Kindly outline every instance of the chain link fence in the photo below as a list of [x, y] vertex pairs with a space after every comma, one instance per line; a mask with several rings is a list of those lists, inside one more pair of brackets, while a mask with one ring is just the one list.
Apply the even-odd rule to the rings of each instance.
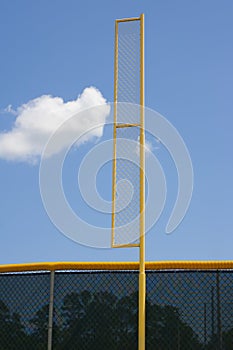
[[[62, 270], [53, 272], [47, 271], [35, 271], [27, 272], [27, 265], [24, 272], [0, 273], [0, 350], [54, 349], [107, 350], [130, 350], [137, 349], [138, 289], [138, 271], [129, 269], [126, 262], [125, 269], [107, 269], [107, 263], [104, 270], [89, 269], [85, 270]], [[233, 349], [233, 273], [231, 269], [224, 270], [220, 269], [203, 270], [171, 269], [165, 270], [151, 269], [147, 266], [146, 334], [146, 350], [183, 350], [198, 349], [229, 350]], [[52, 273], [55, 278], [51, 283]]]

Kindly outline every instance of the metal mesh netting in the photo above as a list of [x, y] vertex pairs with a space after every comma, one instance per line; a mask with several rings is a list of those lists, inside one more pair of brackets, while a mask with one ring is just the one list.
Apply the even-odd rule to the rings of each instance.
[[[132, 349], [137, 347], [137, 276], [134, 272], [120, 273], [103, 272], [79, 273], [62, 273], [56, 274], [55, 284], [54, 315], [54, 324], [60, 329], [59, 340], [58, 338], [56, 349], [78, 349], [82, 350], [93, 349]], [[130, 312], [127, 311], [130, 307]]]
[[[120, 245], [132, 243], [137, 243], [139, 238], [139, 224], [140, 202], [140, 159], [139, 155], [140, 151], [138, 142], [140, 130], [138, 127], [132, 127], [128, 128], [117, 128], [116, 149], [117, 149], [116, 170], [116, 195], [119, 200], [119, 205], [116, 201], [115, 215], [114, 245]], [[119, 209], [123, 206], [123, 209]]]
[[[140, 100], [140, 20], [120, 22], [117, 25], [118, 39], [116, 44], [117, 50], [116, 60], [117, 64], [117, 76], [116, 80], [117, 84], [116, 88], [117, 92], [116, 125], [114, 126], [116, 129], [116, 172], [115, 177], [116, 188], [115, 199], [120, 198], [120, 204], [116, 201], [115, 211], [114, 234], [113, 246], [133, 244], [138, 244], [139, 238], [140, 188], [140, 155], [139, 146], [140, 124], [140, 110], [139, 106]], [[134, 145], [121, 142], [123, 138], [127, 140], [134, 141]], [[131, 202], [127, 202], [131, 194]], [[124, 203], [128, 204], [121, 210]]]
[[38, 350], [47, 348], [48, 318], [49, 313], [50, 273], [29, 273], [25, 274], [0, 274], [0, 350], [29, 350], [33, 349]]
[[[123, 22], [118, 23], [118, 41], [117, 64], [117, 73], [118, 71], [117, 80], [117, 102], [124, 102], [136, 104], [140, 104], [140, 20], [135, 21], [131, 21]], [[127, 105], [118, 105], [118, 119], [123, 123], [140, 123], [140, 114], [131, 108]]]
[[147, 300], [150, 300], [151, 306], [147, 306], [147, 349], [153, 348], [155, 344], [160, 344], [160, 349], [184, 349], [229, 350], [233, 348], [233, 290], [232, 288], [233, 276], [232, 272], [228, 271], [215, 272], [211, 271], [181, 271], [159, 272], [155, 275], [152, 271], [147, 274]]
[[[206, 350], [231, 350], [233, 342], [233, 275], [232, 270], [222, 271], [154, 271], [147, 271], [146, 331], [146, 349], [175, 350], [201, 349]], [[54, 305], [53, 312], [53, 336], [52, 349], [79, 349], [84, 350], [95, 349], [126, 349], [130, 350], [137, 349], [138, 285], [138, 271], [66, 271], [55, 273]], [[0, 350], [8, 350], [47, 349], [49, 306], [49, 274], [34, 273], [26, 274], [0, 274]]]

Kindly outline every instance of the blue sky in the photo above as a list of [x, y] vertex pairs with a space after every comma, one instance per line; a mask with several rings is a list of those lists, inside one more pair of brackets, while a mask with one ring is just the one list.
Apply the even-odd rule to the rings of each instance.
[[[84, 89], [91, 86], [96, 87], [107, 101], [113, 101], [114, 27], [115, 19], [145, 14], [146, 105], [162, 114], [173, 124], [182, 136], [190, 152], [194, 170], [194, 190], [190, 207], [183, 221], [173, 234], [165, 235], [165, 227], [176, 198], [177, 184], [176, 172], [168, 153], [161, 147], [156, 154], [162, 165], [168, 181], [168, 200], [159, 221], [146, 236], [146, 258], [151, 261], [160, 260], [232, 259], [232, 226], [233, 170], [232, 153], [233, 145], [232, 130], [233, 100], [232, 96], [233, 76], [233, 3], [229, 0], [220, 2], [216, 0], [196, 1], [187, 0], [127, 1], [48, 1], [33, 2], [24, 0], [11, 2], [3, 0], [0, 5], [0, 40], [1, 44], [0, 67], [0, 134], [11, 130], [17, 116], [5, 110], [10, 104], [13, 110], [44, 94], [62, 98], [65, 102], [77, 99]], [[55, 228], [47, 216], [41, 200], [39, 186], [39, 164], [29, 164], [25, 161], [9, 160], [2, 156], [0, 160], [0, 232], [0, 264], [42, 261], [138, 261], [138, 249], [97, 249], [85, 247], [68, 239]], [[76, 151], [68, 160], [69, 167], [64, 168], [69, 179], [74, 179], [66, 184], [68, 196], [72, 191], [71, 185], [75, 179], [75, 167], [92, 142]], [[100, 192], [109, 200], [111, 192], [111, 168], [106, 166], [99, 178]], [[95, 216], [94, 221], [105, 224], [105, 219]], [[84, 215], [89, 216], [84, 207], [77, 207]], [[72, 197], [74, 208], [76, 200]]]

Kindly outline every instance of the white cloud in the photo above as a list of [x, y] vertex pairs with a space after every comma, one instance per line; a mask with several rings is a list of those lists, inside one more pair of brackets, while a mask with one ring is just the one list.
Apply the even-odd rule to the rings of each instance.
[[5, 109], [0, 112], [3, 113], [9, 113], [15, 115], [17, 115], [17, 113], [12, 107], [12, 105], [8, 105]]
[[[61, 124], [77, 113], [88, 108], [98, 105], [105, 105], [107, 108], [101, 108], [99, 113], [81, 113], [80, 117], [76, 118], [75, 123], [75, 129], [70, 130], [70, 132], [75, 132], [78, 137], [94, 126], [98, 124], [104, 125], [106, 119], [109, 113], [109, 107], [102, 95], [95, 87], [90, 87], [85, 89], [77, 99], [72, 101], [64, 102], [62, 98], [46, 95], [36, 98], [21, 106], [14, 111], [10, 105], [6, 111], [16, 114], [16, 119], [13, 128], [9, 131], [0, 133], [0, 158], [13, 161], [19, 161], [34, 162], [39, 159], [46, 144], [49, 138]], [[88, 141], [94, 137], [101, 137], [103, 132], [103, 127], [94, 129], [85, 135], [85, 141]]]

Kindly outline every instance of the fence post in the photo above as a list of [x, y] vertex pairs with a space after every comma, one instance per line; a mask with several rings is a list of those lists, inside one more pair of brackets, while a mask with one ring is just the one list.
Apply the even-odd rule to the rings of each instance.
[[49, 309], [48, 327], [48, 350], [52, 350], [52, 340], [53, 322], [53, 316], [54, 298], [54, 285], [55, 271], [51, 271], [50, 274], [50, 292]]

